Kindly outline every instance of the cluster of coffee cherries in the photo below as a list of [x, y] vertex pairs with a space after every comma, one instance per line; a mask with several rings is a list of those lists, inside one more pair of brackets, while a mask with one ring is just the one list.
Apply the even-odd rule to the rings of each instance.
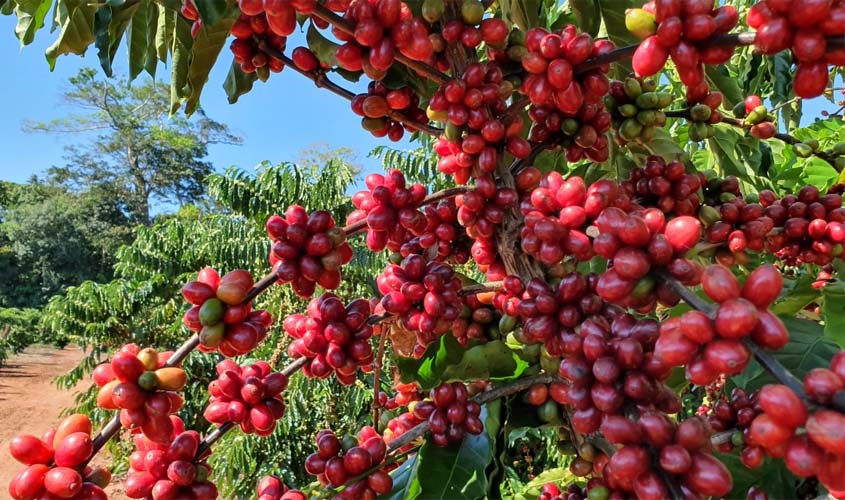
[[620, 183], [620, 187], [641, 206], [657, 207], [666, 215], [680, 215], [695, 216], [698, 212], [702, 200], [699, 195], [700, 188], [706, 184], [706, 178], [700, 173], [686, 173], [683, 163], [676, 161], [666, 162], [661, 156], [649, 156], [644, 166], [633, 170], [628, 179]]
[[109, 362], [97, 366], [93, 373], [93, 378], [99, 389], [97, 396], [97, 406], [107, 410], [120, 410], [120, 419], [123, 426], [130, 429], [139, 428], [150, 439], [156, 442], [167, 442], [171, 434], [170, 415], [178, 411], [183, 405], [183, 399], [176, 393], [186, 385], [187, 375], [182, 368], [166, 365], [171, 352], [158, 353], [152, 348], [141, 349], [137, 344], [131, 343], [122, 347]]
[[[491, 176], [482, 176], [475, 179], [475, 186], [455, 198], [457, 210], [457, 220], [466, 230], [466, 234], [472, 238], [476, 243], [491, 247], [496, 227], [504, 221], [506, 211], [511, 207], [515, 206], [518, 200], [518, 193], [512, 188], [498, 187]], [[488, 258], [479, 259], [482, 254], [474, 250], [473, 256], [479, 264], [491, 265], [494, 261], [495, 255], [483, 254]]]
[[769, 190], [760, 193], [760, 203], [765, 209], [765, 217], [771, 219], [773, 227], [784, 228], [782, 232], [768, 235], [766, 249], [787, 263], [812, 263], [823, 265], [830, 263], [833, 259], [842, 255], [845, 242], [845, 210], [842, 206], [842, 195], [838, 193], [821, 194], [815, 186], [805, 186], [799, 190], [798, 195], [788, 195], [779, 200]]
[[406, 129], [410, 132], [414, 132], [414, 129], [392, 119], [389, 115], [394, 111], [399, 112], [417, 122], [427, 122], [425, 111], [419, 108], [419, 96], [409, 87], [402, 87], [394, 89], [388, 89], [382, 82], [374, 81], [369, 84], [367, 93], [356, 95], [351, 102], [352, 111], [362, 117], [362, 127], [376, 137], [387, 137], [393, 142], [401, 140]]
[[[733, 193], [720, 195], [728, 200], [719, 206], [719, 220], [708, 227], [704, 238], [710, 243], [727, 243], [728, 249], [736, 256], [748, 250], [769, 252], [788, 264], [813, 263], [825, 266], [842, 253], [842, 245], [845, 239], [845, 211], [842, 207], [842, 194], [833, 192], [823, 195], [813, 186], [804, 186], [797, 195], [788, 195], [779, 200], [770, 190], [760, 191], [759, 202], [750, 203]], [[722, 185], [735, 182], [731, 179], [724, 181]]]
[[308, 473], [315, 476], [321, 484], [331, 487], [346, 486], [335, 498], [346, 500], [353, 500], [363, 498], [375, 498], [375, 495], [384, 495], [390, 492], [393, 486], [392, 476], [380, 469], [353, 483], [347, 485], [348, 481], [368, 471], [384, 461], [387, 450], [385, 440], [371, 427], [366, 427], [360, 431], [359, 439], [340, 440], [331, 430], [322, 430], [316, 435], [317, 451], [306, 458], [305, 468]]
[[788, 342], [788, 332], [780, 319], [767, 309], [779, 295], [783, 282], [780, 272], [771, 265], [765, 265], [757, 268], [751, 273], [742, 287], [730, 270], [720, 265], [713, 265], [704, 270], [701, 281], [704, 292], [718, 304], [714, 320], [701, 311], [690, 311], [679, 317], [670, 319], [661, 325], [660, 337], [655, 348], [655, 354], [666, 366], [677, 366], [686, 365], [686, 378], [695, 384], [702, 386], [714, 381], [720, 374], [735, 375], [744, 370], [750, 359], [751, 353], [742, 340], [749, 335], [758, 345], [770, 349], [779, 349]]
[[143, 439], [136, 439], [137, 450], [130, 455], [130, 470], [126, 480], [125, 493], [130, 498], [182, 498], [194, 500], [215, 500], [218, 496], [216, 485], [209, 480], [210, 468], [204, 461], [204, 457], [197, 457], [201, 442], [199, 434], [195, 431], [176, 431], [166, 445], [159, 445]]
[[[809, 414], [805, 404], [794, 391], [785, 385], [775, 384], [765, 386], [759, 391], [758, 402], [761, 412], [756, 416], [748, 429], [746, 440], [751, 444], [761, 448], [770, 456], [783, 459], [791, 472], [800, 477], [816, 476], [825, 487], [832, 491], [845, 491], [845, 439], [841, 431], [845, 423], [845, 415], [842, 411], [841, 402], [845, 392], [845, 353], [839, 352], [831, 359], [830, 368], [814, 368], [804, 378], [804, 388], [810, 403], [821, 407]], [[806, 432], [798, 432], [802, 427]]]
[[284, 374], [272, 371], [268, 363], [261, 361], [244, 367], [229, 359], [220, 362], [215, 366], [219, 377], [211, 382], [208, 388], [210, 396], [209, 404], [204, 411], [203, 415], [207, 421], [219, 425], [229, 422], [239, 424], [243, 432], [249, 434], [254, 433], [260, 436], [270, 435], [275, 428], [277, 420], [283, 417], [285, 412], [285, 405], [281, 395], [288, 383], [288, 378]]
[[574, 67], [592, 57], [598, 56], [614, 49], [614, 44], [608, 40], [593, 40], [588, 33], [579, 33], [574, 25], [568, 25], [554, 33], [542, 28], [533, 28], [526, 32], [525, 45], [527, 52], [521, 59], [522, 66], [528, 73], [522, 84], [521, 90], [532, 104], [528, 114], [534, 124], [529, 136], [532, 141], [545, 142], [556, 137], [566, 150], [567, 161], [575, 162], [586, 157], [595, 162], [606, 161], [609, 153], [606, 133], [611, 127], [611, 115], [604, 109], [603, 100], [609, 89], [609, 82], [605, 74], [609, 68], [605, 66], [574, 76]]
[[294, 292], [300, 297], [307, 298], [313, 295], [317, 284], [327, 290], [337, 289], [341, 281], [340, 268], [352, 260], [353, 253], [343, 229], [336, 226], [334, 219], [329, 212], [321, 210], [314, 211], [310, 214], [300, 205], [292, 205], [286, 209], [284, 217], [277, 215], [270, 216], [264, 225], [272, 242], [269, 260], [278, 277], [278, 281], [283, 284], [290, 283]]
[[790, 48], [797, 67], [794, 77], [793, 86], [796, 95], [803, 98], [811, 98], [821, 95], [827, 87], [829, 78], [828, 65], [845, 66], [845, 49], [828, 50], [826, 37], [845, 36], [845, 4], [841, 0], [821, 2], [802, 0], [762, 0], [752, 6], [747, 17], [747, 25], [756, 30], [754, 45], [755, 49], [764, 54], [772, 55]]
[[458, 294], [462, 284], [451, 267], [445, 264], [426, 260], [421, 255], [409, 255], [399, 264], [388, 264], [383, 273], [378, 276], [376, 281], [379, 292], [384, 295], [374, 313], [379, 314], [385, 312], [398, 316], [403, 327], [415, 333], [417, 338], [417, 348], [425, 349], [427, 345], [449, 331], [453, 320], [460, 316], [462, 301]]
[[91, 435], [92, 426], [88, 417], [81, 414], [67, 416], [55, 429], [48, 430], [41, 438], [27, 434], [19, 434], [10, 440], [9, 447], [12, 457], [19, 462], [27, 466], [14, 477], [9, 485], [9, 494], [13, 500], [32, 500], [46, 498], [56, 498], [76, 500], [108, 500], [104, 489], [112, 479], [109, 470], [101, 467], [93, 467], [86, 465], [94, 450]]
[[339, 66], [349, 71], [362, 71], [373, 80], [381, 80], [395, 60], [397, 52], [412, 60], [421, 61], [428, 61], [433, 56], [433, 48], [428, 36], [429, 28], [421, 19], [415, 18], [407, 5], [400, 0], [355, 0], [346, 4], [343, 18], [354, 25], [354, 32], [350, 34], [338, 29], [333, 29], [334, 36], [343, 43], [337, 50], [335, 55]]
[[506, 46], [509, 33], [507, 25], [502, 19], [492, 18], [483, 19], [485, 7], [481, 0], [464, 0], [460, 6], [461, 19], [454, 19], [444, 23], [442, 19], [446, 3], [442, 0], [424, 0], [422, 7], [422, 16], [428, 22], [434, 24], [440, 22], [440, 34], [444, 43], [455, 43], [459, 42], [467, 48], [475, 48], [483, 42], [490, 48], [502, 49]]
[[248, 271], [241, 269], [230, 271], [221, 278], [214, 269], [207, 267], [200, 271], [196, 280], [185, 284], [181, 291], [183, 296], [192, 306], [183, 314], [183, 324], [190, 330], [198, 333], [200, 341], [199, 350], [203, 352], [212, 352], [217, 350], [225, 356], [232, 357], [248, 353], [265, 338], [273, 320], [266, 310], [252, 311], [250, 305], [246, 300], [253, 286], [253, 279]]
[[713, 402], [711, 407], [707, 408], [702, 414], [706, 416], [710, 425], [714, 432], [720, 432], [733, 431], [729, 440], [717, 445], [719, 451], [725, 453], [729, 452], [736, 447], [741, 447], [740, 458], [744, 466], [750, 469], [758, 468], [763, 463], [764, 452], [761, 447], [749, 444], [751, 424], [762, 411], [759, 400], [760, 391], [755, 391], [749, 394], [741, 388], [737, 387], [731, 391], [730, 398], [721, 397]]
[[299, 490], [290, 490], [287, 486], [281, 479], [273, 475], [269, 475], [263, 477], [257, 484], [256, 488], [257, 500], [307, 500], [307, 496]]
[[464, 264], [470, 260], [471, 241], [458, 222], [458, 208], [454, 197], [439, 201], [435, 204], [427, 204], [422, 209], [426, 222], [425, 230], [402, 244], [398, 254], [403, 258], [413, 254], [424, 255], [431, 260], [453, 264]]
[[293, 358], [305, 357], [311, 361], [303, 367], [303, 373], [310, 377], [324, 378], [334, 373], [339, 381], [345, 385], [351, 385], [355, 381], [358, 368], [368, 372], [372, 369], [373, 353], [369, 340], [373, 334], [373, 328], [368, 322], [371, 311], [369, 300], [357, 299], [346, 305], [334, 294], [326, 293], [309, 301], [306, 315], [294, 314], [286, 317], [283, 324], [286, 333], [295, 339], [288, 347], [288, 353]]
[[[526, 223], [520, 231], [522, 250], [549, 266], [557, 264], [568, 254], [579, 260], [589, 260], [593, 255], [589, 237], [581, 230], [590, 215], [596, 216], [600, 207], [596, 207], [594, 196], [608, 188], [616, 191], [616, 184], [599, 181], [588, 188], [581, 177], [573, 176], [565, 180], [559, 173], [551, 171], [540, 180], [538, 187], [532, 190], [529, 197], [523, 199], [520, 208]], [[612, 201], [602, 196], [601, 204]]]
[[570, 383], [561, 394], [554, 396], [555, 401], [563, 400], [575, 410], [572, 416], [573, 429], [582, 434], [594, 433], [600, 429], [604, 432], [603, 423], [606, 419], [619, 414], [626, 403], [634, 402], [641, 407], [652, 408], [659, 412], [676, 413], [682, 407], [678, 396], [662, 382], [672, 372], [659, 362], [652, 353], [658, 333], [659, 327], [654, 320], [636, 320], [633, 316], [623, 313], [612, 307], [607, 307], [602, 315], [596, 314], [583, 322], [581, 330], [583, 337], [570, 331], [560, 336], [559, 345], [547, 343], [549, 353], [555, 355], [565, 355], [560, 363], [558, 373]]
[[285, 51], [287, 38], [296, 28], [296, 11], [289, 0], [277, 0], [265, 2], [254, 0], [239, 0], [238, 4], [241, 14], [229, 30], [235, 38], [229, 46], [236, 62], [244, 73], [253, 73], [257, 71], [266, 76], [269, 72], [278, 73], [283, 70], [284, 64], [281, 60], [268, 54], [262, 47], [263, 43], [276, 51], [281, 52]]
[[428, 420], [432, 437], [432, 441], [436, 446], [445, 447], [451, 444], [460, 443], [466, 434], [478, 435], [483, 431], [483, 423], [480, 418], [481, 408], [479, 404], [468, 399], [467, 386], [460, 382], [441, 384], [430, 390], [429, 399], [416, 403], [413, 408], [413, 414], [422, 421]]
[[752, 137], [759, 139], [768, 139], [774, 136], [777, 131], [776, 127], [773, 122], [774, 118], [768, 111], [760, 97], [756, 95], [749, 95], [742, 103], [738, 103], [733, 113], [743, 119], [743, 123], [747, 126], [750, 126], [750, 133]]
[[400, 251], [402, 245], [412, 237], [424, 233], [429, 223], [419, 209], [427, 193], [426, 188], [420, 184], [408, 185], [404, 176], [399, 170], [393, 169], [385, 175], [373, 174], [366, 175], [365, 182], [367, 189], [357, 192], [352, 198], [352, 202], [356, 209], [347, 216], [347, 224], [351, 225], [365, 220], [367, 228], [366, 244], [369, 249], [375, 252], [387, 248], [394, 252]]
[[688, 131], [690, 140], [695, 141], [702, 141], [715, 136], [715, 124], [721, 122], [722, 118], [722, 114], [718, 109], [721, 105], [723, 101], [723, 95], [719, 92], [711, 91], [707, 83], [703, 82], [697, 87], [689, 87], [687, 93], [687, 102], [689, 106], [688, 118], [690, 122]]
[[466, 297], [464, 306], [462, 308], [460, 316], [452, 322], [451, 329], [452, 335], [464, 346], [468, 345], [470, 341], [486, 341], [492, 329], [496, 329], [499, 319], [499, 314], [494, 308], [481, 302], [476, 295], [471, 295]]
[[655, 0], [645, 4], [642, 9], [631, 9], [626, 14], [626, 25], [632, 33], [643, 39], [633, 55], [632, 64], [636, 73], [641, 76], [651, 76], [662, 70], [670, 56], [682, 82], [689, 88], [697, 87], [704, 82], [704, 64], [716, 65], [726, 63], [734, 53], [734, 47], [706, 45], [702, 43], [712, 36], [727, 33], [736, 26], [739, 16], [735, 7], [729, 5], [719, 6], [707, 0]]
[[617, 144], [624, 145], [630, 142], [648, 143], [652, 140], [656, 128], [664, 127], [666, 120], [666, 116], [662, 109], [666, 108], [674, 101], [670, 92], [657, 92], [657, 83], [654, 79], [630, 76], [623, 81], [615, 80], [610, 82], [609, 92], [604, 101], [606, 108], [611, 114], [615, 132], [615, 139]]
[[526, 158], [530, 153], [531, 145], [520, 136], [523, 127], [522, 118], [506, 116], [507, 106], [506, 101], [513, 92], [513, 84], [503, 79], [503, 70], [496, 64], [473, 63], [467, 67], [462, 75], [443, 84], [430, 98], [427, 114], [432, 121], [446, 122], [444, 134], [434, 145], [435, 152], [439, 155], [438, 170], [453, 177], [458, 184], [466, 184], [470, 177], [474, 178], [495, 172], [503, 148], [515, 158]]
[[668, 306], [674, 306], [679, 299], [662, 281], [658, 282], [652, 276], [651, 271], [662, 269], [686, 286], [698, 285], [702, 269], [699, 264], [684, 257], [685, 253], [696, 245], [701, 238], [702, 224], [697, 218], [689, 216], [679, 216], [666, 221], [664, 213], [656, 208], [626, 212], [614, 207], [610, 207], [603, 210], [594, 223], [601, 233], [592, 241], [595, 253], [611, 261], [612, 267], [601, 275], [596, 287], [597, 293], [605, 300], [644, 310], [650, 309], [656, 301]]

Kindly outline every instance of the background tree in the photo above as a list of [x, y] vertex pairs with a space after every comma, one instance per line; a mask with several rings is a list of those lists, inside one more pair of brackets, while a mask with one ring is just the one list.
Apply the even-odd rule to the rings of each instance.
[[28, 122], [24, 127], [26, 131], [62, 134], [77, 133], [95, 134], [90, 140], [77, 142], [66, 147], [66, 166], [50, 168], [50, 180], [79, 189], [96, 189], [105, 191], [118, 201], [131, 222], [147, 225], [151, 223], [151, 206], [173, 203], [181, 205], [197, 201], [203, 194], [203, 179], [213, 171], [212, 163], [205, 160], [210, 144], [239, 144], [242, 140], [230, 132], [227, 126], [209, 118], [200, 110], [197, 117], [190, 120], [181, 116], [170, 116], [169, 88], [161, 83], [150, 81], [130, 86], [126, 81], [100, 79], [94, 69], [83, 69], [70, 80], [70, 87], [63, 95], [64, 101], [79, 112], [46, 123]]
[[6, 196], [0, 197], [0, 261], [2, 265], [0, 285], [0, 307], [40, 307], [51, 296], [62, 291], [65, 287], [78, 284], [86, 280], [110, 280], [116, 252], [120, 246], [131, 241], [132, 229], [117, 200], [111, 199], [102, 190], [94, 189], [75, 193], [64, 186], [46, 183], [33, 178], [28, 184], [1, 183]]

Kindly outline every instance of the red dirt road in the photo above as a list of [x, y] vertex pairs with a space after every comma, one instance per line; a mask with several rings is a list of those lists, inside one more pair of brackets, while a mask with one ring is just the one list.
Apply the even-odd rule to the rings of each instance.
[[[6, 364], [0, 370], [0, 499], [8, 496], [7, 485], [23, 466], [14, 460], [8, 453], [9, 442], [17, 433], [28, 433], [40, 436], [51, 427], [56, 426], [60, 420], [60, 414], [63, 409], [72, 405], [74, 392], [57, 389], [54, 382], [55, 378], [68, 372], [85, 356], [80, 348], [71, 346], [60, 350], [51, 347], [36, 346], [27, 348], [23, 353], [8, 359]], [[113, 500], [122, 500], [128, 497], [114, 492], [120, 489], [117, 478], [108, 489], [109, 498]]]

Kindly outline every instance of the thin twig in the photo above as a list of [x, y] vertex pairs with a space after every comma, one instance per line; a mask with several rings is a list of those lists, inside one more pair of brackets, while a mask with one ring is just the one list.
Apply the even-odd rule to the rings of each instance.
[[[271, 56], [282, 61], [288, 67], [309, 79], [313, 81], [318, 88], [325, 89], [345, 99], [350, 101], [355, 98], [356, 94], [342, 87], [329, 79], [323, 69], [319, 68], [312, 71], [304, 71], [297, 67], [293, 60], [280, 51], [269, 45], [263, 40], [259, 42], [259, 49]], [[435, 137], [439, 137], [443, 133], [442, 129], [417, 121], [401, 112], [394, 110], [390, 110], [386, 116], [411, 128]]]
[[378, 429], [381, 405], [379, 398], [381, 390], [380, 379], [386, 340], [388, 336], [386, 332], [382, 331], [380, 335], [377, 354], [375, 359], [374, 374], [374, 392], [372, 409], [373, 419], [373, 427]]
[[[481, 405], [482, 405], [494, 400], [502, 398], [527, 389], [535, 384], [546, 384], [563, 382], [563, 379], [556, 375], [542, 374], [534, 376], [520, 379], [512, 383], [500, 386], [489, 391], [484, 392], [471, 399]], [[393, 452], [421, 437], [429, 430], [429, 421], [424, 421], [401, 435], [387, 446], [389, 453]]]

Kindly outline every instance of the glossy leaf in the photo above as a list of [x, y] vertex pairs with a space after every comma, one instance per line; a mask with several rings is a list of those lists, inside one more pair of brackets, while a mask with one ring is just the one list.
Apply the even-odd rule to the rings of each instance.
[[[488, 482], [485, 470], [493, 457], [493, 441], [490, 437], [491, 429], [476, 436], [466, 435], [460, 445], [441, 448], [428, 441], [421, 447], [418, 456], [419, 464], [417, 474], [420, 486], [419, 500], [442, 499], [440, 500], [476, 499], [486, 496]], [[488, 409], [485, 405], [482, 409], [481, 417], [487, 428], [491, 423], [488, 414]]]
[[414, 381], [419, 383], [423, 390], [429, 390], [441, 382], [444, 371], [450, 366], [460, 362], [466, 349], [458, 343], [454, 336], [448, 334], [441, 337], [438, 341], [431, 344], [420, 359], [397, 357], [396, 362], [401, 379], [405, 384]]
[[[840, 348], [825, 336], [823, 327], [817, 323], [812, 321], [790, 318], [782, 318], [790, 334], [790, 342], [780, 350], [769, 353], [801, 381], [812, 368], [828, 367], [830, 359]], [[765, 384], [777, 382], [763, 367], [753, 360], [742, 374], [730, 378], [736, 385], [744, 388], [749, 392], [760, 388]]]

